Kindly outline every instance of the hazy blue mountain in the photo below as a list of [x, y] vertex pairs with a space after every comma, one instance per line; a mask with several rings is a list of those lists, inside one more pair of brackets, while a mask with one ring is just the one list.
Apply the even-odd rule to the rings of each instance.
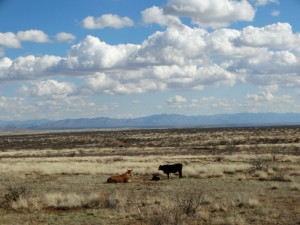
[[29, 120], [23, 121], [19, 120], [11, 121], [0, 121], [0, 130], [7, 130], [24, 129], [37, 129], [41, 126], [50, 122], [50, 120], [46, 120], [45, 119], [41, 120]]
[[284, 125], [300, 125], [300, 113], [287, 113], [283, 114], [273, 113], [239, 113], [237, 114], [226, 114], [210, 115], [188, 116], [176, 114], [164, 114], [128, 119], [118, 119], [105, 117], [93, 118], [68, 119], [55, 121], [43, 120], [17, 121], [0, 121], [0, 130], [6, 130], [25, 129], [38, 130], [65, 129], [81, 129], [104, 128], [164, 128], [162, 127], [170, 128], [174, 127], [178, 128], [185, 127], [206, 127], [251, 126], [261, 126]]

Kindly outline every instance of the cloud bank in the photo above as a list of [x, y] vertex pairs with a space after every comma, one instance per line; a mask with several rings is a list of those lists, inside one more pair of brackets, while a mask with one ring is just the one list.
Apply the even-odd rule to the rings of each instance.
[[[185, 1], [175, 0], [169, 0], [164, 6], [153, 6], [141, 12], [141, 18], [145, 27], [156, 23], [163, 28], [151, 34], [140, 43], [112, 44], [107, 43], [94, 35], [88, 35], [83, 39], [74, 44], [76, 37], [72, 33], [63, 32], [57, 33], [54, 37], [55, 41], [72, 43], [66, 54], [62, 56], [50, 55], [32, 55], [20, 56], [14, 59], [6, 56], [0, 58], [0, 82], [7, 83], [19, 81], [23, 82], [20, 92], [29, 98], [42, 99], [36, 102], [36, 106], [51, 106], [55, 109], [62, 108], [64, 103], [71, 109], [76, 100], [82, 106], [96, 106], [92, 101], [83, 102], [90, 96], [97, 96], [102, 94], [117, 95], [126, 95], [168, 91], [178, 92], [191, 90], [198, 91], [219, 87], [233, 87], [239, 85], [252, 85], [260, 90], [255, 93], [250, 93], [245, 96], [243, 101], [213, 97], [204, 97], [191, 99], [178, 94], [165, 100], [168, 107], [181, 109], [196, 108], [206, 105], [207, 110], [219, 107], [229, 110], [255, 109], [273, 104], [290, 103], [296, 102], [295, 98], [287, 94], [278, 94], [277, 90], [281, 88], [300, 88], [300, 34], [293, 31], [292, 26], [288, 23], [275, 23], [259, 27], [250, 25], [240, 29], [229, 28], [230, 24], [242, 21], [252, 21], [259, 6], [278, 2], [271, 0], [258, 0], [252, 5], [246, 0], [239, 1], [229, 0], [206, 0], [202, 1], [190, 0]], [[51, 39], [47, 34], [40, 30], [29, 30], [25, 31], [0, 33], [0, 45], [4, 48], [22, 48], [22, 42], [50, 43]], [[128, 17], [123, 17], [113, 14], [105, 14], [97, 18], [89, 16], [82, 20], [82, 24], [85, 29], [121, 28], [134, 26], [135, 22]], [[24, 98], [11, 99], [7, 97], [1, 97], [2, 108], [12, 102], [25, 110]], [[114, 105], [105, 105], [92, 113], [114, 109]], [[183, 17], [191, 20], [191, 25], [183, 24]], [[65, 78], [69, 81], [58, 81], [57, 78]], [[62, 104], [54, 103], [59, 99]], [[29, 112], [35, 110], [27, 108]], [[74, 77], [77, 82], [72, 81]]]
[[224, 28], [209, 32], [203, 28], [183, 26], [168, 26], [165, 31], [156, 32], [150, 36], [142, 44], [123, 44], [111, 45], [102, 41], [98, 37], [88, 36], [77, 44], [72, 46], [65, 57], [47, 55], [41, 56], [28, 55], [12, 59], [5, 57], [0, 60], [0, 79], [5, 80], [27, 79], [36, 80], [50, 76], [60, 75], [71, 76], [80, 76], [86, 85], [82, 86], [98, 93], [123, 94], [140, 93], [176, 89], [191, 89], [200, 90], [208, 86], [216, 86], [220, 85], [231, 86], [240, 83], [248, 82], [257, 85], [267, 85], [271, 83], [277, 83], [282, 86], [297, 85], [299, 81], [298, 73], [300, 65], [300, 35], [293, 33], [290, 25], [286, 23], [278, 23], [262, 27], [249, 26], [239, 30]]

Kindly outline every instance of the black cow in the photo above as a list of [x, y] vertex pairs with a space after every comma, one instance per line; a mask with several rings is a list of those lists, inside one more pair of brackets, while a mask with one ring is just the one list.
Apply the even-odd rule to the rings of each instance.
[[158, 170], [162, 170], [165, 174], [167, 174], [168, 178], [169, 178], [169, 174], [172, 173], [176, 173], [178, 172], [179, 174], [179, 178], [182, 178], [182, 167], [184, 166], [180, 163], [176, 163], [178, 164], [166, 165], [160, 165]]

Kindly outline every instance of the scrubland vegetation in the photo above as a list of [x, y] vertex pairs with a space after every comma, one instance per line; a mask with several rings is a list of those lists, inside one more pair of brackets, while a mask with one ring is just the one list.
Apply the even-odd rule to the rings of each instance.
[[[2, 133], [0, 137], [0, 224], [141, 224], [145, 225], [186, 224], [300, 224], [300, 127], [270, 127], [264, 128], [185, 129], [132, 130], [98, 131], [76, 131], [24, 133]], [[183, 178], [179, 179], [177, 174], [171, 174], [169, 179], [161, 172], [159, 181], [151, 181], [152, 174], [157, 173], [159, 165], [179, 162], [183, 164]], [[134, 175], [131, 183], [117, 184], [108, 184], [104, 181], [110, 176], [123, 173], [132, 168]]]

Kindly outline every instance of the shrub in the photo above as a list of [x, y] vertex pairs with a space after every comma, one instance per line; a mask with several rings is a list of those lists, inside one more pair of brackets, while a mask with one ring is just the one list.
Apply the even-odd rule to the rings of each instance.
[[155, 212], [153, 216], [149, 219], [149, 224], [152, 225], [179, 225], [183, 224], [184, 219], [184, 215], [180, 212], [180, 210], [173, 206], [163, 206], [165, 207], [161, 207], [159, 211]]
[[120, 156], [116, 157], [114, 157], [113, 160], [115, 162], [124, 161], [125, 160], [124, 157]]
[[110, 196], [106, 198], [104, 202], [104, 207], [107, 208], [117, 208], [119, 204], [120, 203], [118, 199], [113, 196]]
[[15, 210], [22, 209], [30, 209], [28, 210], [35, 209], [33, 210], [42, 208], [41, 207], [41, 202], [39, 198], [35, 198], [31, 197], [27, 198], [20, 197], [18, 201], [15, 202], [15, 201], [10, 204], [10, 207]]
[[13, 204], [11, 203], [17, 202], [22, 198], [27, 198], [31, 195], [32, 191], [32, 188], [29, 186], [22, 185], [20, 186], [9, 186], [6, 188], [6, 192], [3, 197], [3, 200], [2, 205], [6, 207], [9, 207]]
[[252, 208], [256, 207], [260, 205], [260, 203], [258, 199], [254, 197], [253, 199], [253, 197], [239, 196], [235, 201], [233, 204], [238, 207], [241, 208]]
[[186, 192], [176, 197], [176, 208], [177, 208], [187, 215], [190, 216], [192, 216], [196, 214], [198, 208], [203, 205], [207, 204], [207, 201], [205, 200], [203, 192], [199, 190], [193, 190]]
[[286, 175], [278, 174], [280, 175], [276, 175], [270, 178], [271, 181], [286, 182], [290, 182], [292, 181], [291, 178]]
[[150, 219], [149, 218], [150, 225], [176, 225], [187, 224], [186, 221], [193, 220], [196, 215], [198, 208], [204, 205], [208, 204], [208, 202], [204, 196], [203, 192], [197, 189], [193, 190], [186, 191], [176, 197], [174, 202], [167, 205], [162, 205], [157, 212], [156, 211]]
[[271, 161], [271, 159], [260, 156], [257, 156], [257, 157], [251, 160], [250, 165], [251, 163], [250, 172], [253, 172], [259, 170], [267, 170], [269, 168]]
[[300, 191], [300, 185], [299, 184], [293, 183], [291, 186], [291, 190], [294, 191]]

